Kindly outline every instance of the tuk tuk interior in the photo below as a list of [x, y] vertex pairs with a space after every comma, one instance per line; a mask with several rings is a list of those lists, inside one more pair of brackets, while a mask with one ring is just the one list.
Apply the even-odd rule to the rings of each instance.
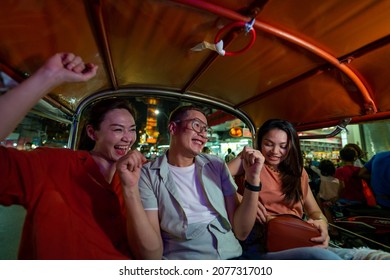
[[[206, 110], [213, 134], [208, 144], [213, 153], [223, 157], [229, 147], [238, 152], [246, 145], [253, 145], [256, 129], [269, 118], [288, 119], [300, 133], [302, 149], [308, 159], [330, 158], [338, 163], [338, 151], [348, 142], [358, 143], [367, 153], [367, 159], [379, 151], [390, 150], [390, 82], [390, 33], [390, 2], [373, 0], [344, 1], [336, 0], [317, 1], [231, 0], [196, 1], [188, 0], [88, 0], [48, 1], [31, 0], [27, 1], [3, 1], [0, 13], [0, 50], [1, 92], [5, 92], [32, 74], [48, 57], [57, 52], [70, 51], [99, 66], [97, 77], [85, 84], [65, 85], [55, 89], [36, 106], [3, 145], [24, 149], [27, 143], [34, 146], [47, 145], [76, 148], [84, 113], [94, 101], [106, 98], [127, 98], [137, 110], [138, 147], [150, 160], [161, 154], [168, 145], [167, 123], [170, 110], [181, 104], [197, 104]], [[390, 243], [381, 244], [382, 248], [389, 250]]]

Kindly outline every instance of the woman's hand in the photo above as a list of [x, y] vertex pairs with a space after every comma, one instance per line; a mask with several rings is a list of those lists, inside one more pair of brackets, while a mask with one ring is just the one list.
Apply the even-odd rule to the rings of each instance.
[[265, 207], [260, 200], [259, 202], [258, 200], [257, 218], [256, 216], [258, 222], [262, 224], [265, 224], [267, 222], [268, 218], [268, 216], [267, 211]]
[[55, 82], [58, 84], [65, 82], [81, 82], [86, 81], [90, 79], [96, 75], [97, 70], [97, 66], [91, 63], [84, 63], [81, 57], [76, 55], [72, 53], [57, 53], [49, 59], [46, 62], [39, 70], [45, 73], [51, 77], [54, 77]]
[[326, 248], [328, 247], [330, 238], [328, 232], [328, 224], [326, 220], [320, 219], [315, 219], [317, 220], [312, 219], [308, 219], [307, 222], [312, 224], [319, 230], [321, 235], [317, 237], [312, 238], [311, 241], [318, 243], [318, 247]]
[[128, 153], [117, 161], [117, 170], [123, 186], [125, 188], [132, 188], [138, 186], [142, 165], [147, 161], [143, 154], [137, 150], [133, 150], [128, 152]]

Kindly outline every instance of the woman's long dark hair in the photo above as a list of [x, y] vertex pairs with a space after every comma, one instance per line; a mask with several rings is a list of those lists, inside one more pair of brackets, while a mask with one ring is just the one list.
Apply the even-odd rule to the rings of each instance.
[[87, 125], [91, 125], [95, 130], [100, 130], [100, 125], [105, 118], [106, 114], [111, 111], [115, 109], [124, 109], [128, 111], [134, 118], [136, 118], [134, 109], [132, 108], [130, 103], [126, 100], [117, 98], [112, 98], [110, 99], [106, 99], [98, 101], [92, 105], [88, 111], [81, 135], [77, 147], [78, 150], [85, 150], [89, 151], [93, 149], [95, 145], [95, 141], [90, 138], [87, 133], [86, 129]]
[[257, 135], [257, 149], [261, 150], [263, 137], [270, 131], [274, 129], [279, 129], [286, 132], [288, 140], [287, 147], [287, 154], [285, 159], [278, 166], [281, 175], [282, 187], [282, 191], [285, 195], [284, 200], [287, 204], [292, 204], [301, 201], [302, 196], [301, 179], [303, 168], [303, 157], [301, 151], [298, 135], [295, 129], [291, 123], [285, 120], [279, 119], [270, 119], [263, 124], [259, 129]]

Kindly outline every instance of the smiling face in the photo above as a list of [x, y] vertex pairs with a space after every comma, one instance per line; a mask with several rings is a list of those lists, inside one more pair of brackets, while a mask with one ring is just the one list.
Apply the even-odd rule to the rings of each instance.
[[87, 126], [88, 135], [96, 142], [92, 152], [111, 162], [115, 162], [129, 151], [136, 139], [136, 127], [134, 119], [130, 112], [124, 109], [115, 109], [106, 113], [106, 114], [97, 131], [91, 125]]
[[[198, 111], [194, 110], [189, 110], [186, 114], [180, 121], [176, 122], [172, 122], [170, 125], [170, 130], [172, 137], [171, 142], [170, 149], [173, 153], [181, 155], [192, 159], [200, 153], [207, 142], [207, 131], [202, 131], [207, 125], [207, 120], [204, 114]], [[193, 128], [193, 121], [196, 128], [203, 132], [196, 132]]]
[[265, 158], [266, 163], [277, 169], [279, 164], [286, 159], [288, 152], [288, 137], [286, 132], [280, 129], [274, 128], [264, 135], [262, 139], [261, 146], [261, 151]]

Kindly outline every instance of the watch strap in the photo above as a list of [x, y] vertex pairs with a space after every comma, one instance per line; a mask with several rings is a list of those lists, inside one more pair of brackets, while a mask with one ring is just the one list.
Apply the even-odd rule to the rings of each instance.
[[255, 186], [250, 184], [245, 180], [244, 184], [245, 188], [251, 191], [255, 192], [259, 192], [261, 190], [262, 186], [261, 181], [259, 186]]

